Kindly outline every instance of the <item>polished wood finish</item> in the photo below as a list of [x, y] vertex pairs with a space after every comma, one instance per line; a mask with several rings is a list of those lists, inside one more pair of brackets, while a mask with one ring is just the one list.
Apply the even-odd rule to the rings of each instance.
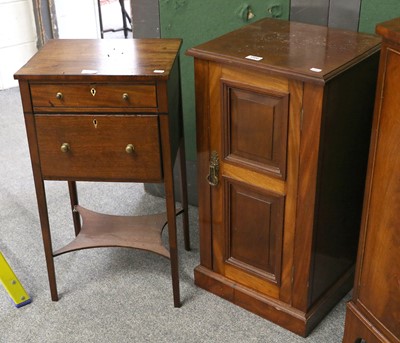
[[383, 37], [382, 51], [381, 56], [372, 135], [362, 221], [356, 273], [352, 300], [348, 303], [347, 307], [344, 338], [343, 343], [357, 343], [361, 341], [368, 343], [400, 343], [400, 335], [400, 204], [399, 200], [400, 188], [399, 168], [400, 164], [400, 123], [400, 94], [399, 90], [400, 68], [400, 18], [377, 25], [376, 32]]
[[79, 213], [82, 218], [82, 227], [78, 236], [70, 243], [54, 252], [54, 257], [68, 252], [97, 247], [111, 247], [109, 246], [135, 248], [155, 252], [162, 256], [169, 258], [170, 256], [169, 252], [162, 243], [161, 237], [161, 233], [164, 227], [167, 223], [167, 213], [161, 213], [151, 216], [119, 216], [97, 213], [84, 208], [76, 204], [74, 210]]
[[[126, 84], [115, 85], [96, 83], [95, 87], [90, 84], [33, 84], [31, 87], [33, 105], [36, 111], [40, 111], [42, 106], [44, 111], [48, 111], [52, 108], [55, 112], [59, 108], [89, 107], [100, 108], [114, 107], [121, 108], [125, 110], [131, 107], [138, 108], [157, 108], [156, 88], [154, 84], [140, 84], [136, 85]], [[94, 94], [91, 93], [92, 89], [96, 90]]]
[[[270, 19], [265, 19], [188, 50], [188, 54], [195, 57], [200, 238], [200, 264], [195, 270], [195, 284], [301, 335], [306, 336], [330, 310], [352, 287], [369, 143], [380, 42], [377, 37], [310, 25]], [[219, 155], [218, 185], [208, 185], [211, 156]]]
[[[188, 221], [188, 210], [183, 125], [178, 54], [181, 43], [180, 39], [144, 39], [140, 40], [55, 40], [48, 43], [24, 66], [14, 75], [19, 81], [34, 177], [52, 300], [58, 300], [55, 272], [54, 257], [71, 251], [99, 247], [129, 247], [150, 251], [170, 259], [174, 302], [175, 307], [180, 307], [179, 279], [176, 222], [176, 215], [183, 213], [185, 248], [190, 249]], [[79, 206], [76, 181], [164, 182], [167, 213], [136, 217], [107, 215], [93, 212]], [[65, 246], [53, 251], [47, 207], [45, 188], [45, 180], [68, 180], [72, 214], [76, 238]], [[175, 204], [173, 169], [175, 159], [179, 159], [182, 210], [176, 210]], [[167, 224], [169, 243], [168, 249], [162, 245], [161, 232]]]
[[223, 125], [225, 125], [226, 138], [224, 156], [232, 162], [240, 166], [248, 165], [247, 167], [255, 170], [259, 169], [271, 172], [281, 178], [285, 178], [288, 111], [288, 95], [284, 93], [280, 94], [263, 93], [262, 89], [248, 89], [248, 86], [239, 84], [230, 84], [224, 82], [223, 97], [225, 101], [222, 105], [224, 106], [223, 112], [225, 116]]
[[[154, 115], [115, 115], [111, 116], [103, 115], [71, 115], [67, 114], [51, 115], [37, 114], [35, 118], [38, 146], [41, 162], [41, 171], [44, 178], [49, 179], [64, 179], [87, 180], [102, 179], [106, 173], [108, 179], [132, 181], [162, 181], [162, 173], [158, 118]], [[66, 142], [69, 146], [69, 150], [64, 153], [60, 153], [60, 146]], [[127, 153], [126, 148], [129, 143], [135, 147], [132, 153]]]

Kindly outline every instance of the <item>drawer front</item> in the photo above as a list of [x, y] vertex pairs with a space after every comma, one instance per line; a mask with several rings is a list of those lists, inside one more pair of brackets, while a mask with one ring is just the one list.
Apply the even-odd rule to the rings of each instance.
[[154, 115], [150, 116], [118, 115], [109, 116], [101, 115], [96, 116], [88, 115], [36, 115], [35, 119], [39, 152], [42, 174], [45, 179], [56, 179], [99, 180], [160, 181], [162, 177], [159, 134], [159, 126], [158, 117]]
[[152, 84], [30, 84], [33, 106], [38, 107], [72, 108], [76, 107], [85, 108], [157, 108], [156, 86]]

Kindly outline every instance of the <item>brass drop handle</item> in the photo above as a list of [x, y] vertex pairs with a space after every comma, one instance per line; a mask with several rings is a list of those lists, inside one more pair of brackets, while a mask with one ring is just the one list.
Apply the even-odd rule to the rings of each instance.
[[126, 153], [131, 154], [133, 153], [135, 149], [134, 145], [130, 144], [128, 144], [125, 149]]
[[129, 96], [128, 93], [123, 93], [122, 98], [124, 99], [122, 100], [128, 101], [129, 100]]
[[70, 152], [70, 145], [67, 143], [63, 143], [60, 148], [60, 150], [64, 153], [68, 152], [69, 150]]
[[216, 151], [212, 151], [210, 159], [209, 172], [207, 176], [207, 180], [210, 185], [214, 187], [218, 185], [219, 181], [219, 159], [218, 155]]
[[63, 99], [63, 93], [59, 92], [57, 92], [56, 97], [56, 98], [60, 100]]

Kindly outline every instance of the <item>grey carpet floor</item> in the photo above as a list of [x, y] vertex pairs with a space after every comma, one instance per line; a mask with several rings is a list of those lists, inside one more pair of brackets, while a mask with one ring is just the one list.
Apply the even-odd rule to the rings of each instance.
[[[157, 255], [137, 250], [120, 248], [105, 248], [86, 250], [63, 255], [55, 258], [55, 264], [60, 300], [52, 303], [50, 297], [28, 149], [18, 88], [0, 91], [0, 249], [32, 298], [32, 303], [17, 310], [4, 290], [0, 288], [0, 343], [91, 342], [259, 342], [275, 343], [290, 342], [340, 343], [343, 335], [346, 296], [307, 339], [302, 338], [195, 286], [193, 280], [193, 269], [199, 263], [197, 207], [190, 207], [190, 224], [193, 250], [189, 252], [184, 251], [181, 236], [179, 247], [182, 308], [173, 308], [169, 261]], [[127, 215], [159, 212], [164, 210], [164, 200], [145, 193], [142, 184], [112, 183], [89, 183], [79, 182], [78, 189], [81, 204], [85, 207], [106, 213]], [[66, 182], [46, 182], [47, 196], [54, 249], [61, 247], [73, 239], [73, 230]]]

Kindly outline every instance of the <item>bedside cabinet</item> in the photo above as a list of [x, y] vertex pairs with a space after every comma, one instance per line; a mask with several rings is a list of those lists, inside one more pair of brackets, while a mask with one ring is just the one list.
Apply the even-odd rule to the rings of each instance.
[[400, 169], [400, 90], [399, 86], [400, 74], [400, 17], [377, 25], [376, 31], [383, 39], [377, 91], [366, 186], [355, 281], [352, 299], [347, 305], [345, 328], [343, 343], [400, 343]]
[[[82, 249], [108, 246], [137, 248], [154, 252], [170, 259], [175, 307], [180, 305], [176, 229], [176, 214], [183, 212], [185, 247], [189, 250], [188, 214], [183, 126], [182, 118], [178, 53], [182, 40], [145, 39], [141, 40], [53, 40], [48, 43], [24, 66], [14, 75], [19, 81], [33, 170], [52, 299], [58, 300], [53, 257], [66, 253]], [[165, 186], [167, 213], [136, 217], [114, 216], [95, 213], [78, 205], [76, 181], [151, 182], [162, 182]], [[44, 180], [64, 180], [68, 182], [76, 237], [71, 243], [53, 252], [44, 184]], [[180, 161], [182, 210], [177, 211], [175, 207], [173, 167], [176, 156]], [[169, 249], [164, 247], [161, 240], [161, 232], [168, 222]]]
[[200, 264], [195, 270], [195, 283], [201, 287], [305, 337], [352, 287], [361, 213], [380, 46], [380, 39], [375, 36], [280, 20], [265, 19], [188, 50], [188, 54], [194, 57], [196, 98], [200, 237]]

